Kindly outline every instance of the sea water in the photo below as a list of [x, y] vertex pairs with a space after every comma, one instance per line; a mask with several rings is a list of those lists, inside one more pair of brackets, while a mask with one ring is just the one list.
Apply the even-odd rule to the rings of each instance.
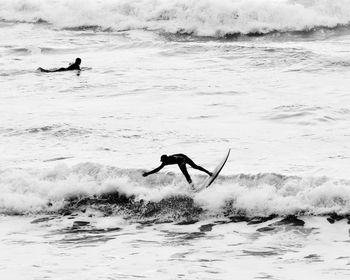
[[[350, 243], [348, 218], [350, 214], [350, 81], [350, 2], [346, 0], [186, 0], [61, 0], [0, 0], [0, 216], [0, 279], [251, 279], [348, 279], [350, 275]], [[161, 154], [183, 153], [208, 170], [213, 170], [229, 148], [231, 155], [220, 176], [210, 188], [197, 193], [193, 192], [176, 166], [168, 166], [159, 173], [145, 178], [141, 174], [158, 166]], [[36, 69], [67, 67], [77, 56], [82, 59], [82, 72], [41, 73]], [[189, 168], [196, 187], [205, 179], [205, 174]]]

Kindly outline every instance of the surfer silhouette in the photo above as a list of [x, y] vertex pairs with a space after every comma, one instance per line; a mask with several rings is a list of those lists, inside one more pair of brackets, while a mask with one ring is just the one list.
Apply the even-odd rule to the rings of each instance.
[[210, 176], [213, 174], [202, 167], [197, 165], [187, 156], [183, 154], [174, 154], [172, 155], [162, 155], [160, 161], [162, 162], [160, 166], [151, 171], [147, 172], [144, 172], [143, 175], [145, 177], [149, 175], [153, 174], [159, 171], [167, 165], [172, 165], [177, 164], [185, 177], [188, 183], [191, 184], [192, 180], [187, 170], [186, 165], [187, 164], [191, 166], [193, 168], [202, 171], [206, 173]]
[[76, 58], [75, 62], [70, 65], [66, 68], [62, 68], [49, 70], [39, 67], [38, 70], [42, 72], [48, 73], [57, 72], [69, 71], [76, 70], [81, 70], [80, 68], [81, 60], [80, 58]]

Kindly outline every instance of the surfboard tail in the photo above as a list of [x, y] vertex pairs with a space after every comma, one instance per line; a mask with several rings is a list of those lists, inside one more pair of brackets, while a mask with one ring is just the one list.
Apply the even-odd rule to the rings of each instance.
[[201, 190], [210, 186], [215, 180], [218, 176], [222, 169], [226, 163], [229, 157], [230, 153], [230, 149], [229, 148], [225, 156], [221, 161], [219, 164], [212, 173], [212, 176], [210, 176], [207, 178], [205, 180], [201, 185], [200, 189], [198, 190]]

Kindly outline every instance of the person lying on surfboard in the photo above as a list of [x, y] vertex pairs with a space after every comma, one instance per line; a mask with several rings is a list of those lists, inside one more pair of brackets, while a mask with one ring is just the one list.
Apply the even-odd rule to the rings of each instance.
[[193, 168], [202, 171], [206, 173], [210, 176], [213, 174], [202, 167], [197, 165], [187, 156], [183, 154], [174, 154], [172, 155], [162, 155], [160, 159], [161, 163], [161, 165], [153, 170], [148, 172], [144, 172], [143, 175], [145, 177], [152, 174], [157, 172], [167, 165], [172, 165], [177, 164], [182, 172], [186, 179], [189, 184], [192, 184], [192, 180], [187, 170], [186, 165], [187, 164], [191, 166]]
[[81, 70], [80, 68], [81, 60], [80, 58], [76, 58], [75, 62], [71, 64], [70, 65], [70, 66], [66, 68], [62, 68], [50, 70], [44, 69], [40, 67], [38, 69], [39, 71], [47, 73], [57, 72], [68, 71], [77, 70]]

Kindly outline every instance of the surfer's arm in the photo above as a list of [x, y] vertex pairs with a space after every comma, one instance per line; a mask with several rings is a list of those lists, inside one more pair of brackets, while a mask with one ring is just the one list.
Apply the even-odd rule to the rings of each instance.
[[145, 177], [152, 174], [156, 173], [162, 169], [165, 165], [162, 163], [161, 165], [153, 170], [148, 172], [144, 172], [143, 175]]

